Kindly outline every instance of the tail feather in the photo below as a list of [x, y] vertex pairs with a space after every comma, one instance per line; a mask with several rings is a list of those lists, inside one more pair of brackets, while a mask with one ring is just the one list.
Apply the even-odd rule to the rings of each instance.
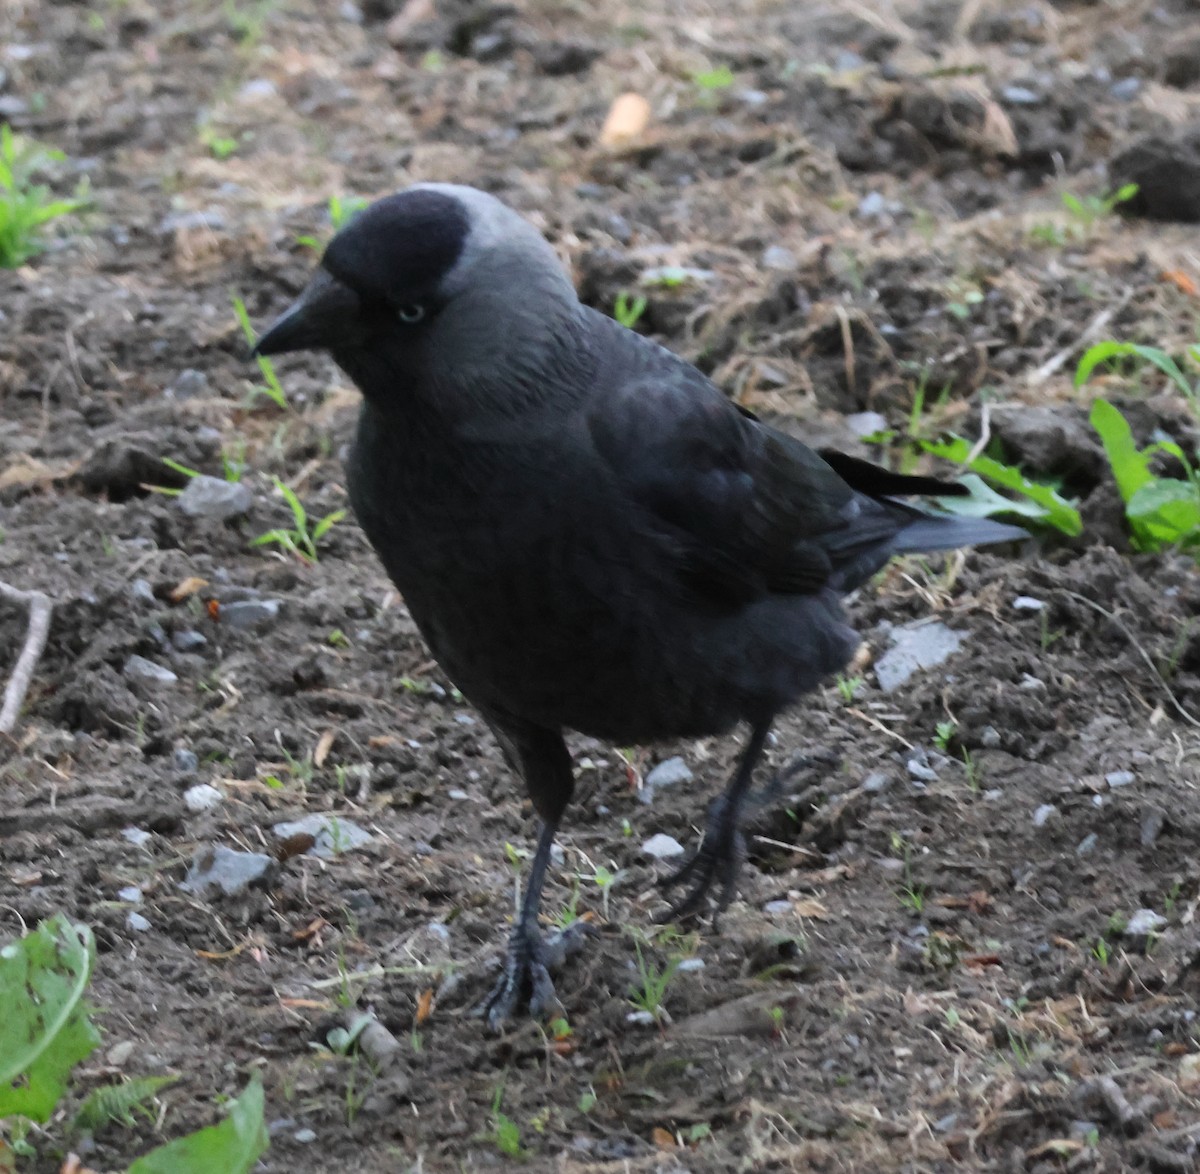
[[894, 553], [929, 552], [955, 548], [1024, 540], [1029, 536], [1027, 531], [1019, 527], [983, 518], [920, 514], [895, 534], [891, 544]]

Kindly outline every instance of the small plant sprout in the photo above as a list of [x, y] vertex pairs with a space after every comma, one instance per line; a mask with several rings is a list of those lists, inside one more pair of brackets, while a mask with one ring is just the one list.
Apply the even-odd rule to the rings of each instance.
[[711, 94], [731, 87], [735, 81], [734, 75], [728, 66], [722, 65], [708, 70], [692, 72], [691, 78], [694, 84], [702, 91]]
[[[270, 359], [266, 356], [258, 355], [256, 359], [265, 384], [252, 388], [250, 395], [250, 404], [260, 395], [265, 395], [278, 407], [285, 410], [288, 406], [287, 398]], [[235, 316], [249, 345], [253, 347], [258, 339], [251, 323], [243, 301], [238, 295], [232, 295], [232, 304]]]
[[864, 677], [860, 675], [848, 676], [839, 673], [836, 679], [836, 686], [845, 704], [850, 706], [854, 701], [858, 692], [864, 684]]
[[663, 1002], [671, 982], [678, 971], [682, 958], [672, 957], [661, 969], [645, 958], [640, 941], [634, 941], [637, 962], [638, 982], [631, 988], [630, 1002], [635, 1008], [646, 1013], [656, 1022], [662, 1022], [667, 1015]]
[[644, 313], [648, 303], [644, 295], [632, 296], [628, 291], [622, 290], [617, 295], [614, 303], [613, 316], [618, 323], [628, 328], [633, 329]]
[[912, 863], [912, 846], [899, 832], [893, 832], [891, 836], [891, 850], [902, 862], [902, 885], [897, 891], [897, 897], [903, 907], [918, 915], [923, 912], [928, 891], [928, 886], [916, 883]]
[[222, 134], [211, 125], [204, 125], [199, 132], [199, 141], [211, 154], [217, 161], [223, 161], [233, 155], [238, 149], [240, 144], [238, 138], [233, 135]]
[[508, 1158], [521, 1158], [526, 1154], [521, 1144], [519, 1128], [513, 1120], [501, 1111], [503, 1092], [503, 1084], [499, 1084], [495, 1090], [491, 1108], [491, 1116], [492, 1138], [498, 1150]]
[[[335, 195], [330, 197], [327, 205], [329, 222], [334, 234], [344, 227], [354, 215], [366, 207], [369, 201], [361, 197], [353, 196], [343, 197]], [[310, 234], [296, 237], [297, 244], [319, 251], [323, 246], [322, 240]]]
[[957, 722], [951, 719], [937, 723], [934, 739], [935, 746], [943, 753], [948, 753], [950, 744], [954, 737], [957, 729]]
[[307, 514], [296, 493], [276, 476], [273, 480], [277, 490], [284, 498], [292, 512], [294, 525], [291, 529], [278, 528], [270, 530], [251, 541], [252, 546], [275, 544], [307, 563], [314, 564], [318, 561], [317, 546], [331, 528], [345, 517], [346, 509], [335, 510], [326, 515], [310, 528]]
[[505, 856], [513, 878], [514, 894], [514, 907], [519, 915], [521, 905], [520, 883], [523, 861], [528, 855], [527, 851], [506, 841], [504, 845]]
[[592, 879], [599, 888], [601, 893], [602, 911], [605, 921], [609, 921], [609, 903], [611, 890], [617, 878], [617, 874], [611, 871], [602, 864], [595, 867]]
[[0, 268], [17, 268], [46, 247], [41, 233], [46, 225], [83, 207], [85, 188], [81, 188], [73, 199], [54, 199], [48, 186], [32, 182], [34, 175], [65, 159], [64, 154], [13, 133], [9, 125], [0, 125]]

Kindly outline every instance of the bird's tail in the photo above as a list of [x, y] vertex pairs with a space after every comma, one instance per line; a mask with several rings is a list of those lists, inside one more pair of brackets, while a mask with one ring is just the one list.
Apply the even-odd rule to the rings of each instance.
[[896, 533], [891, 544], [894, 553], [926, 552], [1023, 540], [1029, 537], [1028, 532], [1021, 528], [989, 519], [918, 513], [915, 509], [913, 520]]

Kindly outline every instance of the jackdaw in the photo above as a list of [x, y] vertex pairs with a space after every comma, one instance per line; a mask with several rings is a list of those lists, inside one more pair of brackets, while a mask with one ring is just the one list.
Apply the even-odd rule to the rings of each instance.
[[840, 597], [865, 581], [898, 552], [932, 551], [1025, 538], [1024, 531], [994, 522], [925, 512], [896, 499], [898, 495], [951, 494], [961, 487], [930, 478], [901, 476], [837, 452], [816, 452], [737, 407], [708, 378], [675, 354], [581, 303], [551, 245], [526, 220], [489, 194], [464, 186], [425, 182], [377, 201], [334, 235], [309, 286], [258, 341], [258, 355], [325, 349], [361, 390], [363, 402], [346, 476], [353, 509], [438, 662], [493, 729], [511, 766], [521, 774], [542, 824], [527, 886], [499, 980], [482, 1008], [494, 1028], [527, 999], [534, 1015], [558, 1006], [536, 922], [554, 835], [573, 792], [572, 763], [562, 735], [567, 728], [623, 745], [718, 734], [746, 721], [750, 735], [729, 785], [710, 807], [702, 843], [668, 884], [688, 884], [671, 914], [680, 918], [700, 911], [716, 881], [718, 911], [730, 901], [743, 851], [738, 815], [775, 715], [849, 663], [859, 643], [840, 607]]

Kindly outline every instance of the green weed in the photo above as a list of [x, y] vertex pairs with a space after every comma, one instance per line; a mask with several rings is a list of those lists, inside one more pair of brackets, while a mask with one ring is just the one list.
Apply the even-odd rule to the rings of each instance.
[[661, 1021], [666, 1013], [663, 1003], [667, 991], [678, 970], [682, 958], [672, 957], [661, 969], [645, 958], [640, 941], [634, 940], [639, 982], [630, 990], [630, 1002], [636, 1009], [646, 1012], [656, 1021]]
[[46, 248], [41, 232], [47, 224], [79, 209], [86, 204], [83, 187], [72, 199], [54, 199], [47, 185], [33, 183], [33, 176], [51, 164], [63, 161], [66, 155], [15, 133], [5, 124], [0, 127], [0, 268], [16, 268]]
[[626, 291], [622, 290], [617, 295], [614, 303], [613, 316], [620, 324], [628, 328], [633, 329], [642, 316], [647, 306], [647, 300], [645, 296], [632, 296]]
[[[331, 227], [335, 234], [356, 214], [368, 206], [369, 200], [355, 196], [343, 197], [335, 195], [328, 199], [328, 215]], [[316, 250], [323, 248], [323, 242], [313, 235], [301, 235], [296, 238], [298, 244]]]
[[250, 546], [274, 544], [310, 564], [315, 564], [318, 560], [317, 546], [332, 527], [345, 517], [346, 509], [335, 510], [319, 520], [310, 528], [307, 513], [295, 492], [275, 476], [273, 481], [277, 490], [284, 498], [292, 512], [294, 525], [291, 529], [277, 528], [268, 531], [251, 541]]
[[[259, 354], [256, 359], [265, 384], [252, 388], [250, 395], [250, 404], [260, 394], [265, 395], [278, 407], [285, 410], [288, 406], [287, 398], [270, 358]], [[251, 323], [243, 300], [234, 293], [231, 297], [234, 313], [248, 344], [253, 347], [258, 339]]]

